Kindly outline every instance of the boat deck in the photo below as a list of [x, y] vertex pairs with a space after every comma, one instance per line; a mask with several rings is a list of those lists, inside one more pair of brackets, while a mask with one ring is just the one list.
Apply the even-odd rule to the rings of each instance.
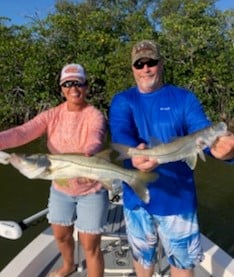
[[[108, 216], [108, 223], [107, 230], [103, 236], [102, 241], [102, 250], [104, 254], [105, 264], [105, 277], [111, 276], [115, 277], [136, 276], [136, 275], [133, 269], [131, 253], [127, 242], [124, 222], [123, 215], [122, 205], [117, 205], [111, 203]], [[78, 262], [78, 271], [68, 276], [75, 277], [83, 277], [87, 275], [84, 256], [80, 245], [78, 240], [76, 246], [75, 257]], [[158, 263], [156, 264], [156, 268], [154, 276], [170, 276], [169, 271], [169, 267], [163, 254], [163, 251], [160, 251], [158, 259], [159, 259]], [[38, 277], [44, 277], [48, 276], [48, 273], [54, 270], [60, 266], [62, 261], [59, 252], [57, 255], [41, 273], [39, 273]], [[201, 267], [197, 267], [195, 275], [197, 277], [207, 277], [211, 276]]]
[[[47, 277], [48, 273], [60, 267], [62, 262], [51, 228], [47, 228], [25, 247], [0, 273], [0, 277]], [[102, 250], [104, 254], [105, 264], [105, 277], [111, 276], [116, 277], [136, 276], [133, 269], [131, 253], [129, 247], [126, 236], [123, 215], [122, 205], [116, 205], [111, 203], [108, 218], [108, 228], [102, 239]], [[205, 236], [201, 234], [201, 242], [204, 250], [205, 258], [195, 270], [195, 277], [234, 277], [234, 259], [214, 243]], [[85, 261], [82, 249], [74, 233], [74, 237], [76, 241], [75, 259], [78, 264], [78, 270], [73, 274], [68, 276], [75, 277], [87, 276]], [[156, 265], [154, 277], [165, 276], [169, 276], [169, 266], [163, 251], [159, 251], [158, 261]]]

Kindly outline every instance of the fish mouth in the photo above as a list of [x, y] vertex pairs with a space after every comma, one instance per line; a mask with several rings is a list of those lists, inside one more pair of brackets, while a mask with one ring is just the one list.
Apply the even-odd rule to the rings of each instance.
[[19, 162], [20, 164], [22, 160], [20, 156], [13, 153], [12, 153], [10, 158], [10, 162], [13, 166], [17, 168], [19, 164]]
[[34, 165], [24, 160], [24, 155], [22, 155], [12, 154], [10, 160], [11, 165], [17, 169], [22, 173], [22, 171], [29, 170], [31, 171], [34, 170]]
[[38, 154], [39, 155], [30, 155], [30, 156], [23, 154], [16, 154], [14, 153], [11, 155], [10, 162], [13, 166], [17, 168], [24, 167], [41, 167], [50, 166], [50, 162], [47, 156]]

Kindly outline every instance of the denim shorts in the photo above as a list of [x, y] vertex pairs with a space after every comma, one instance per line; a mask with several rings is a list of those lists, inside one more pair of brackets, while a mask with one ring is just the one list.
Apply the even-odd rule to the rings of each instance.
[[124, 208], [125, 219], [128, 237], [134, 259], [141, 264], [145, 268], [149, 268], [155, 264], [156, 260], [158, 241], [158, 236], [161, 241], [170, 265], [174, 266], [181, 269], [193, 269], [198, 263], [202, 261], [204, 257], [200, 241], [200, 236], [196, 212], [187, 214], [179, 215], [159, 216], [150, 214], [142, 207], [132, 210]]
[[102, 232], [106, 224], [109, 203], [108, 198], [108, 193], [106, 190], [102, 189], [95, 193], [90, 194], [86, 195], [76, 196], [71, 196], [57, 190], [51, 185], [48, 205], [49, 211], [47, 216], [49, 223], [62, 225], [63, 226], [69, 226], [74, 225], [75, 229], [81, 232], [91, 233], [98, 234]]

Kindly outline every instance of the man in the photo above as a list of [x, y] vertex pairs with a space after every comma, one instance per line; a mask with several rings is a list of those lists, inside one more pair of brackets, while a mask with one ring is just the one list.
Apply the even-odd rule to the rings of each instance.
[[[129, 242], [131, 246], [134, 259], [134, 265], [138, 277], [145, 277], [152, 276], [154, 269], [158, 233], [171, 266], [171, 277], [193, 277], [193, 269], [203, 258], [197, 215], [197, 203], [193, 172], [185, 162], [181, 161], [158, 165], [157, 161], [145, 156], [138, 156], [124, 162], [126, 167], [133, 166], [138, 169], [145, 172], [153, 170], [159, 173], [158, 180], [148, 185], [150, 196], [150, 203], [145, 203], [141, 201], [128, 185], [124, 184], [123, 191], [124, 211]], [[113, 98], [110, 109], [110, 129], [113, 142], [127, 145], [143, 149], [150, 143], [153, 138], [163, 143], [168, 143], [174, 138], [187, 135], [211, 124], [204, 112], [197, 98], [192, 92], [163, 82], [163, 60], [158, 45], [151, 41], [143, 40], [134, 46], [132, 52], [132, 70], [137, 86], [117, 94]], [[234, 137], [230, 135], [217, 140], [211, 150], [212, 155], [220, 159], [229, 159], [233, 157]]]

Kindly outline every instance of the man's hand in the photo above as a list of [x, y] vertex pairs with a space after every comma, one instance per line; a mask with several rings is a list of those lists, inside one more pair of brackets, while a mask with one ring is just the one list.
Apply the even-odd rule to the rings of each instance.
[[[132, 162], [133, 166], [143, 172], [149, 172], [156, 168], [158, 165], [158, 164], [157, 160], [150, 159], [148, 156], [134, 156], [136, 157], [132, 157]], [[137, 146], [138, 149], [145, 149], [146, 147], [144, 143], [142, 143]]]
[[210, 150], [213, 156], [218, 159], [225, 160], [231, 159], [234, 158], [234, 135], [233, 133], [229, 133], [228, 135], [220, 137], [215, 141]]

